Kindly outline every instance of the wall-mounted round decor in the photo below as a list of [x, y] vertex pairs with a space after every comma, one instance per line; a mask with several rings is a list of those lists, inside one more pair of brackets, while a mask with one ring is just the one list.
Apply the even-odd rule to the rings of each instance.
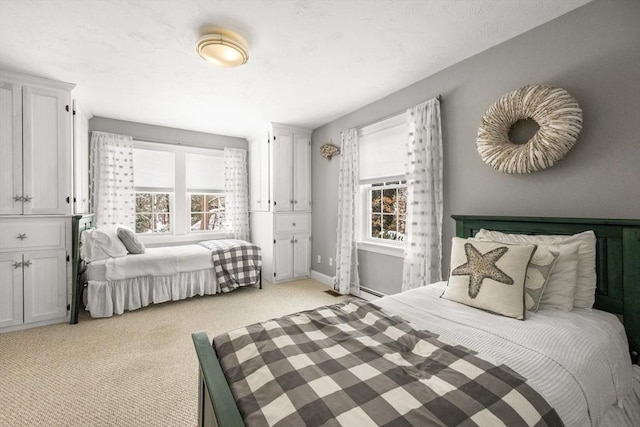
[[[565, 90], [544, 85], [528, 85], [503, 96], [495, 102], [483, 116], [476, 140], [477, 148], [482, 160], [497, 170], [512, 174], [530, 173], [550, 167], [565, 156], [575, 143], [582, 127], [582, 111], [576, 100]], [[533, 137], [523, 144], [513, 143], [509, 137], [509, 132], [515, 124], [528, 119], [535, 121], [539, 128]]]

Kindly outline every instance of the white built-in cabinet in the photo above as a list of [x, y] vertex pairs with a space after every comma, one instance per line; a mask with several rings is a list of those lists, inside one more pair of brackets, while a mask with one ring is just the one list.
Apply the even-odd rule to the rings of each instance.
[[250, 210], [252, 241], [261, 247], [263, 256], [263, 276], [267, 281], [282, 282], [310, 275], [311, 245], [311, 162], [310, 143], [311, 131], [290, 126], [272, 123], [268, 130], [249, 139], [249, 170]]
[[73, 116], [71, 94], [74, 85], [0, 70], [0, 332], [68, 320], [68, 297], [71, 286], [70, 254], [71, 250], [71, 215], [73, 208], [73, 187], [72, 136]]

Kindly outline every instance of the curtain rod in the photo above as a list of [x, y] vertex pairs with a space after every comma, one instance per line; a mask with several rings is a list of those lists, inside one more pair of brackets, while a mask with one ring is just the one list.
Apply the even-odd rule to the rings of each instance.
[[[394, 114], [391, 114], [381, 118], [375, 120], [355, 127], [356, 130], [362, 130], [362, 128], [372, 125], [397, 116], [406, 112], [406, 109], [402, 111]], [[440, 102], [442, 102], [442, 97], [441, 93], [434, 97]]]
[[[132, 140], [140, 142], [146, 142], [170, 145], [185, 146], [190, 147], [210, 149], [223, 151], [225, 147], [211, 146], [201, 144], [191, 143], [187, 143], [180, 141], [167, 140], [163, 139], [152, 138], [140, 137], [131, 135], [127, 135], [132, 137]], [[103, 132], [102, 130], [97, 132]]]

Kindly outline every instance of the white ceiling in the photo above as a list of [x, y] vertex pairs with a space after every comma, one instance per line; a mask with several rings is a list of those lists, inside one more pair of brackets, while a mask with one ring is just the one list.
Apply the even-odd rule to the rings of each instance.
[[[78, 97], [85, 111], [92, 115], [246, 138], [272, 121], [311, 128], [317, 127], [585, 4], [591, 0], [407, 0], [191, 1], [79, 1], [71, 0], [37, 1], [0, 0], [0, 68], [78, 84]], [[250, 59], [246, 65], [235, 69], [219, 69], [204, 61], [195, 52], [195, 41], [210, 26], [223, 27], [241, 34], [248, 42]]]

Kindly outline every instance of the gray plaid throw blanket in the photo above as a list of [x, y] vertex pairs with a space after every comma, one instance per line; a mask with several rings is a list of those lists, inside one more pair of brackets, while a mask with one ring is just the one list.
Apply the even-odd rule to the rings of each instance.
[[224, 240], [211, 240], [198, 243], [207, 249], [211, 250], [215, 273], [222, 292], [228, 292], [240, 286], [252, 285], [258, 282], [262, 263], [261, 256], [261, 248], [243, 240], [226, 239]]
[[431, 332], [413, 330], [403, 319], [388, 316], [373, 304], [351, 300], [334, 305], [295, 314], [257, 324], [216, 337], [213, 344], [241, 413], [248, 426], [492, 426], [563, 426], [555, 410], [515, 372], [505, 366], [496, 366], [478, 357], [468, 349], [443, 343]]

